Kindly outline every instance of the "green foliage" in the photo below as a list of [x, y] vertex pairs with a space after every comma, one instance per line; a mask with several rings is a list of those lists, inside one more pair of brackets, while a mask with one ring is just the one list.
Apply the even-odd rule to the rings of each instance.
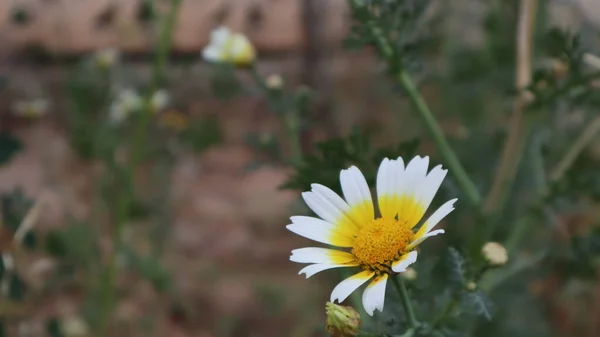
[[74, 223], [66, 227], [50, 232], [45, 239], [45, 248], [46, 252], [59, 259], [68, 263], [72, 263], [79, 266], [89, 267], [90, 262], [98, 260], [100, 252], [98, 246], [97, 235], [90, 227], [85, 224], [78, 224]]
[[12, 157], [22, 149], [22, 145], [20, 141], [9, 134], [8, 133], [0, 132], [0, 165], [7, 163]]
[[384, 157], [395, 158], [399, 156], [406, 158], [413, 157], [420, 142], [416, 139], [399, 143], [394, 146], [376, 149], [371, 144], [370, 137], [354, 128], [352, 133], [344, 138], [331, 139], [317, 144], [315, 148], [315, 154], [305, 156], [303, 163], [296, 167], [294, 174], [281, 188], [292, 189], [310, 190], [310, 184], [317, 182], [339, 191], [339, 171], [354, 165], [360, 167], [370, 186], [374, 186], [378, 165]]
[[213, 71], [210, 80], [212, 91], [217, 98], [228, 100], [240, 94], [242, 90], [242, 86], [238, 79], [235, 75], [235, 68], [229, 65], [223, 64], [213, 65]]
[[214, 117], [207, 117], [193, 120], [189, 126], [179, 135], [181, 143], [198, 153], [201, 153], [210, 147], [221, 141], [222, 137], [222, 132], [218, 119]]
[[49, 336], [50, 337], [64, 337], [64, 334], [61, 329], [60, 323], [58, 319], [54, 317], [52, 317], [46, 321], [45, 328], [46, 328], [46, 332]]

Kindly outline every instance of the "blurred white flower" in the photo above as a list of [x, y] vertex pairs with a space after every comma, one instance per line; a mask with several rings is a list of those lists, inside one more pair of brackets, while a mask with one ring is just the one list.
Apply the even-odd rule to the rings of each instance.
[[266, 84], [269, 89], [274, 90], [278, 90], [282, 88], [283, 84], [283, 78], [278, 74], [272, 74], [266, 78]]
[[119, 124], [126, 120], [130, 115], [136, 111], [141, 109], [143, 105], [143, 101], [141, 97], [135, 90], [131, 89], [123, 89], [118, 95], [115, 100], [112, 104], [110, 108], [109, 119], [111, 123], [115, 124]]
[[170, 100], [170, 97], [169, 92], [163, 89], [160, 89], [153, 94], [151, 98], [150, 103], [151, 108], [154, 113], [157, 113], [163, 110], [168, 104]]
[[15, 115], [23, 117], [32, 118], [38, 118], [43, 116], [47, 114], [49, 109], [50, 104], [48, 100], [43, 98], [33, 98], [35, 99], [16, 101], [12, 106], [12, 110]]
[[109, 69], [119, 62], [120, 54], [118, 50], [113, 48], [107, 48], [98, 51], [94, 54], [92, 58], [95, 65], [100, 68], [105, 69]]
[[251, 64], [255, 61], [256, 55], [255, 48], [245, 35], [231, 32], [227, 27], [221, 27], [212, 31], [209, 44], [202, 50], [202, 56], [205, 60], [210, 62], [225, 63], [241, 66], [246, 66]]
[[65, 336], [70, 337], [78, 337], [87, 336], [89, 333], [89, 326], [81, 317], [77, 316], [70, 316], [65, 318], [61, 322], [61, 329]]

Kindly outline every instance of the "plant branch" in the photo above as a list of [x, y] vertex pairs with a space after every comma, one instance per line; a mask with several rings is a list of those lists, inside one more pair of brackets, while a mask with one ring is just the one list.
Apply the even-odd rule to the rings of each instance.
[[521, 91], [515, 103], [514, 110], [509, 123], [509, 131], [501, 157], [499, 167], [494, 178], [491, 188], [484, 202], [483, 209], [484, 213], [494, 212], [500, 208], [505, 195], [513, 183], [524, 150], [524, 144], [528, 136], [529, 127], [524, 122], [524, 112], [533, 98], [530, 92], [522, 90], [530, 84], [532, 69], [532, 48], [536, 14], [537, 14], [537, 0], [520, 0], [520, 7], [516, 39], [517, 61], [515, 87]]
[[585, 148], [595, 137], [600, 131], [600, 117], [596, 117], [587, 125], [579, 136], [569, 148], [564, 155], [555, 168], [550, 174], [550, 181], [554, 183], [560, 180], [571, 167], [581, 153]]
[[403, 306], [408, 317], [409, 325], [414, 329], [419, 328], [420, 324], [415, 315], [410, 299], [405, 283], [401, 278], [396, 275], [391, 275], [390, 277], [394, 285], [400, 296]]
[[114, 291], [118, 272], [117, 263], [118, 255], [122, 251], [124, 230], [128, 221], [129, 213], [134, 197], [135, 172], [137, 167], [142, 159], [147, 139], [147, 129], [151, 119], [151, 114], [150, 100], [155, 91], [164, 84], [167, 62], [171, 47], [172, 33], [182, 0], [172, 0], [170, 9], [166, 17], [155, 17], [158, 35], [158, 42], [156, 47], [152, 81], [144, 101], [144, 108], [137, 118], [130, 150], [130, 155], [126, 169], [127, 181], [130, 185], [131, 190], [127, 189], [116, 195], [116, 208], [114, 242], [110, 255], [106, 272], [102, 280], [101, 327], [100, 336], [109, 336], [110, 314], [116, 302]]
[[455, 153], [452, 149], [447, 141], [443, 132], [430, 110], [428, 106], [418, 91], [411, 78], [403, 69], [398, 75], [397, 79], [402, 85], [406, 91], [413, 105], [429, 131], [435, 142], [437, 147], [449, 168], [451, 172], [466, 195], [470, 203], [474, 206], [478, 206], [482, 200], [479, 192], [474, 184], [464, 169]]

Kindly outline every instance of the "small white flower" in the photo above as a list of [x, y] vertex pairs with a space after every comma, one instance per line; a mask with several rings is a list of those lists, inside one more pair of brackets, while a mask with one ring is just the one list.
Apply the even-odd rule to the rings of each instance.
[[240, 66], [246, 66], [251, 64], [255, 61], [256, 53], [253, 45], [245, 35], [231, 32], [227, 27], [221, 27], [212, 31], [209, 44], [202, 50], [202, 55], [205, 60], [211, 62], [224, 63], [228, 63]]
[[135, 90], [131, 89], [125, 89], [120, 92], [115, 100], [112, 104], [110, 108], [109, 119], [113, 124], [119, 124], [126, 120], [131, 114], [141, 109], [143, 105], [143, 101], [139, 94]]
[[97, 51], [92, 58], [95, 65], [100, 68], [105, 69], [109, 69], [118, 63], [120, 58], [120, 54], [118, 50], [113, 48], [108, 48]]
[[32, 118], [38, 118], [43, 116], [47, 114], [50, 106], [49, 101], [43, 98], [34, 98], [36, 99], [17, 101], [12, 106], [12, 110], [15, 115], [23, 117]]
[[163, 89], [161, 89], [153, 93], [150, 101], [150, 105], [153, 112], [155, 113], [159, 112], [165, 108], [168, 104], [170, 100], [169, 92]]
[[370, 190], [365, 178], [359, 169], [354, 166], [340, 172], [340, 182], [344, 198], [325, 186], [318, 184], [311, 184], [312, 190], [301, 194], [305, 202], [319, 218], [304, 216], [293, 216], [287, 228], [291, 231], [312, 240], [341, 248], [335, 249], [312, 247], [293, 250], [290, 260], [295, 262], [311, 264], [299, 271], [308, 277], [328, 269], [344, 267], [359, 267], [361, 271], [344, 280], [335, 287], [331, 295], [331, 302], [341, 302], [362, 285], [369, 282], [362, 296], [362, 300], [365, 311], [372, 316], [375, 310], [383, 311], [387, 279], [405, 271], [417, 260], [417, 246], [430, 237], [444, 233], [443, 229], [434, 229], [442, 219], [454, 210], [455, 199], [447, 201], [434, 212], [417, 228], [448, 172], [439, 165], [428, 171], [429, 158], [417, 156], [405, 165], [401, 157], [394, 160], [384, 159], [380, 165], [377, 175], [376, 188], [380, 217], [375, 216], [374, 205]]
[[64, 318], [61, 322], [61, 329], [65, 336], [70, 337], [78, 337], [87, 336], [90, 332], [88, 324], [79, 316], [71, 316]]
[[278, 90], [282, 88], [283, 84], [283, 79], [280, 75], [276, 74], [272, 74], [266, 78], [266, 84], [269, 89], [274, 90]]

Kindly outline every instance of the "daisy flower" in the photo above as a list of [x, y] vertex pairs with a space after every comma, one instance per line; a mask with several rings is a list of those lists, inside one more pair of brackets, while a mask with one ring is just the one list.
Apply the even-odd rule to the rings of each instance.
[[221, 27], [214, 30], [211, 33], [209, 45], [204, 48], [202, 52], [202, 56], [206, 61], [220, 63], [228, 63], [239, 66], [246, 66], [252, 64], [257, 56], [253, 45], [245, 35], [231, 32], [227, 27]]
[[439, 164], [428, 173], [429, 158], [417, 156], [405, 166], [401, 156], [395, 160], [384, 159], [378, 169], [376, 186], [379, 215], [376, 215], [374, 205], [369, 187], [361, 171], [355, 165], [340, 172], [340, 179], [344, 200], [328, 187], [318, 184], [311, 184], [312, 190], [301, 194], [305, 202], [320, 218], [304, 216], [293, 216], [287, 228], [294, 233], [315, 241], [341, 248], [335, 249], [312, 247], [293, 250], [290, 260], [294, 262], [311, 264], [299, 271], [307, 277], [328, 269], [344, 267], [359, 267], [362, 271], [344, 280], [333, 289], [330, 300], [341, 302], [362, 285], [370, 281], [363, 294], [362, 300], [365, 311], [372, 316], [375, 309], [383, 311], [386, 285], [389, 276], [404, 272], [412, 264], [417, 260], [417, 246], [429, 237], [444, 233], [442, 229], [432, 230], [436, 225], [453, 210], [456, 199], [448, 201], [439, 208], [416, 230], [415, 226], [420, 222], [447, 173]]

